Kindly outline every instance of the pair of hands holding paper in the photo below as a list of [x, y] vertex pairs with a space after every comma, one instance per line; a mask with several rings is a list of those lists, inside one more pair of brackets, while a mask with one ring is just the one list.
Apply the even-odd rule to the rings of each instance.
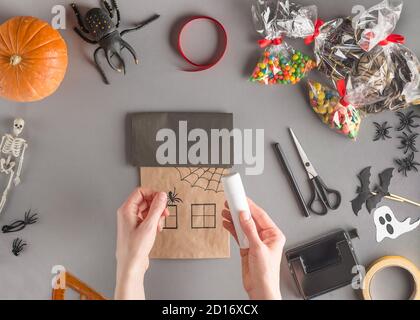
[[[166, 208], [167, 198], [166, 193], [153, 191], [143, 188], [136, 188], [118, 211], [117, 251], [116, 249], [117, 271], [115, 299], [145, 299], [144, 286], [144, 276], [149, 266], [149, 255], [155, 241], [157, 233], [161, 231], [164, 218], [170, 214]], [[284, 236], [265, 211], [256, 205], [253, 201], [249, 200], [251, 216], [247, 221], [247, 214], [241, 213], [240, 220], [242, 228], [249, 241], [249, 249], [240, 249], [241, 259], [243, 284], [246, 291], [251, 299], [281, 299], [280, 288], [280, 264], [285, 240]], [[237, 241], [236, 234], [227, 204], [222, 212], [224, 220], [223, 225]]]

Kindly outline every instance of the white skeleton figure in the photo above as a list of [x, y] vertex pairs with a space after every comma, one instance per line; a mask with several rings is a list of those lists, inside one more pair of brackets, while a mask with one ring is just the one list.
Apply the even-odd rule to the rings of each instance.
[[[20, 178], [24, 157], [25, 150], [28, 146], [26, 140], [18, 137], [22, 133], [24, 126], [24, 119], [15, 119], [13, 125], [13, 134], [6, 134], [2, 137], [0, 145], [0, 174], [4, 174], [9, 177], [7, 185], [2, 195], [0, 202], [0, 213], [1, 213], [7, 200], [7, 196], [13, 182], [16, 187], [20, 182]], [[18, 161], [17, 170], [16, 169], [16, 164]]]

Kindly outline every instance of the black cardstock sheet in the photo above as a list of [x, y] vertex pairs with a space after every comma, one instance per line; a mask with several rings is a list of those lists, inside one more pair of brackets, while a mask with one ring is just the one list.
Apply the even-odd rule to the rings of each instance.
[[[204, 166], [207, 167], [230, 168], [233, 164], [233, 137], [230, 138], [230, 164], [222, 163], [222, 157], [221, 138], [219, 141], [219, 163], [215, 164], [210, 164], [211, 154], [211, 129], [226, 129], [231, 132], [233, 128], [233, 114], [231, 113], [181, 112], [142, 112], [129, 115], [129, 122], [131, 126], [130, 140], [128, 144], [131, 164], [138, 167], [189, 167], [193, 166], [198, 167]], [[166, 128], [173, 130], [176, 136], [177, 144], [177, 163], [179, 158], [179, 121], [187, 121], [187, 133], [194, 129], [202, 129], [206, 131], [208, 135], [208, 155], [209, 163], [205, 164], [191, 164], [187, 158], [187, 163], [167, 164], [161, 165], [156, 159], [156, 152], [158, 148], [164, 142], [156, 140], [156, 135], [160, 129]], [[187, 144], [188, 148], [196, 142], [190, 140]]]

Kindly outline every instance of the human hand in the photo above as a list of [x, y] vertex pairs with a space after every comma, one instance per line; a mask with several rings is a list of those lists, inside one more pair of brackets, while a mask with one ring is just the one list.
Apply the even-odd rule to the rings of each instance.
[[115, 299], [144, 299], [144, 289], [143, 285], [144, 275], [148, 268], [149, 264], [149, 255], [153, 247], [157, 233], [162, 230], [162, 223], [165, 217], [169, 215], [167, 208], [167, 195], [163, 192], [156, 192], [143, 188], [136, 188], [133, 192], [117, 212], [117, 248], [116, 252], [117, 266], [117, 281], [115, 293]]
[[[251, 218], [247, 220], [248, 216], [245, 212], [241, 212], [240, 217], [241, 226], [249, 241], [249, 249], [240, 249], [242, 268], [242, 275], [244, 288], [251, 299], [260, 300], [281, 299], [280, 286], [280, 267], [283, 250], [285, 242], [285, 237], [266, 212], [255, 204], [252, 200], [248, 199], [251, 214]], [[231, 214], [227, 203], [224, 204], [226, 208], [221, 212], [224, 219], [223, 224], [224, 228], [238, 241]]]

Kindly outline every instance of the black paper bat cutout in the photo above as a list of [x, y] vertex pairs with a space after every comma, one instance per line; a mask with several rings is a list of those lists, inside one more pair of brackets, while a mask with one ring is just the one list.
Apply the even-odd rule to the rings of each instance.
[[393, 173], [393, 168], [385, 169], [380, 175], [379, 173], [380, 184], [375, 188], [373, 192], [370, 189], [370, 187], [371, 167], [367, 167], [361, 171], [358, 177], [362, 185], [356, 190], [358, 194], [356, 198], [351, 201], [353, 211], [357, 216], [364, 203], [366, 203], [366, 207], [369, 213], [378, 205], [385, 196], [389, 196], [389, 188]]
[[393, 174], [394, 168], [390, 168], [385, 170], [380, 174], [379, 175], [380, 183], [381, 184], [376, 187], [375, 192], [376, 194], [371, 196], [366, 202], [366, 206], [369, 212], [370, 213], [381, 201], [385, 196], [389, 196], [389, 188], [390, 184]]
[[355, 199], [351, 201], [352, 208], [354, 213], [358, 216], [358, 212], [362, 209], [363, 204], [368, 200], [368, 198], [372, 196], [370, 189], [370, 187], [371, 167], [366, 167], [368, 168], [363, 169], [358, 176], [358, 177], [360, 181], [361, 185], [357, 190], [358, 195]]

